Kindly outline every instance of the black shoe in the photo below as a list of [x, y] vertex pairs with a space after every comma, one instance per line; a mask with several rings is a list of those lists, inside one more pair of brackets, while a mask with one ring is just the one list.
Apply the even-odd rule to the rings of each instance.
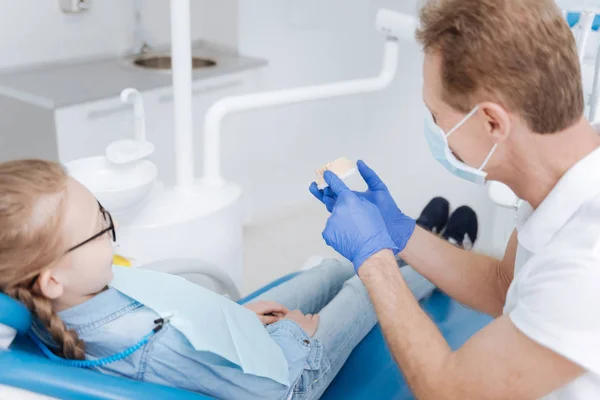
[[450, 208], [449, 203], [447, 200], [441, 197], [436, 197], [429, 202], [423, 210], [416, 223], [423, 228], [436, 234], [442, 232], [448, 221]]
[[477, 238], [478, 230], [478, 223], [477, 216], [474, 210], [467, 206], [462, 206], [455, 210], [451, 215], [446, 226], [446, 228], [442, 236], [452, 244], [463, 248], [469, 251], [473, 246]]

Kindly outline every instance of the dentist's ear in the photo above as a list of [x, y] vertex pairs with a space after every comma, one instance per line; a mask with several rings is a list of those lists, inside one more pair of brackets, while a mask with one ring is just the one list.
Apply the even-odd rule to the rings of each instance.
[[501, 106], [496, 103], [488, 102], [480, 103], [480, 109], [483, 113], [485, 120], [486, 130], [492, 137], [496, 143], [500, 143], [508, 139], [512, 129], [512, 122], [509, 114], [504, 107]]
[[48, 269], [41, 273], [37, 280], [36, 285], [39, 290], [45, 297], [49, 299], [54, 300], [60, 297], [64, 292], [64, 286], [57, 278], [54, 274], [54, 270]]

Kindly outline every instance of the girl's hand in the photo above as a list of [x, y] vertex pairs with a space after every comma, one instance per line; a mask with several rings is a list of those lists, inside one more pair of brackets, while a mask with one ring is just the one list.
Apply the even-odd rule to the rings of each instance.
[[308, 314], [304, 315], [298, 310], [294, 310], [286, 315], [284, 319], [288, 319], [293, 321], [297, 323], [308, 335], [308, 336], [313, 337], [317, 330], [319, 322], [319, 314]]
[[261, 301], [249, 304], [243, 306], [256, 314], [263, 324], [268, 325], [276, 322], [280, 320], [286, 316], [290, 311], [286, 307], [275, 302], [269, 301]]

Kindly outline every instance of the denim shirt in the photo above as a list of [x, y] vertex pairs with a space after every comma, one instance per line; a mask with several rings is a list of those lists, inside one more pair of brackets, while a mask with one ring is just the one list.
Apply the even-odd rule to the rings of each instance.
[[[143, 347], [125, 359], [94, 369], [104, 373], [186, 389], [220, 399], [284, 399], [290, 397], [304, 370], [319, 370], [321, 362], [322, 346], [318, 340], [312, 340], [298, 324], [289, 320], [283, 320], [266, 327], [273, 340], [280, 346], [289, 365], [288, 369], [292, 386], [288, 388], [270, 379], [246, 374], [237, 366], [211, 353], [196, 351], [182, 334], [168, 323]], [[137, 343], [155, 327], [154, 321], [159, 317], [155, 312], [116, 290], [111, 288], [83, 303], [58, 314], [69, 329], [73, 329], [85, 343], [87, 359], [96, 359], [110, 356], [120, 352]], [[36, 329], [39, 337], [51, 347], [52, 341], [46, 331]], [[206, 329], [210, 329], [210, 321], [206, 321]]]

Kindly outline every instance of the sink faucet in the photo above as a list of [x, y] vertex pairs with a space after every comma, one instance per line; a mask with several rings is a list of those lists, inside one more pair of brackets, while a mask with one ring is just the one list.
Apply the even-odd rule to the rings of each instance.
[[142, 14], [142, 0], [134, 0], [134, 21], [133, 54], [139, 55], [147, 53], [151, 51], [151, 47], [148, 43], [147, 36], [144, 28]]

